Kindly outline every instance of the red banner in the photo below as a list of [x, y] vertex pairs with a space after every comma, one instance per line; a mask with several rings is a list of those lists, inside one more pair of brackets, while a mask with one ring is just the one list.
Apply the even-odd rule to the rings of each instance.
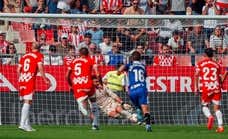
[[[151, 92], [193, 92], [194, 90], [194, 67], [185, 66], [169, 67], [158, 67], [148, 66], [147, 69], [148, 74], [147, 83], [148, 91]], [[63, 66], [45, 66], [46, 75], [50, 81], [51, 82], [51, 86], [47, 86], [39, 76], [39, 74], [38, 73], [36, 88], [37, 91], [55, 91], [59, 92], [68, 91], [69, 89], [65, 78], [66, 68]], [[17, 90], [18, 86], [17, 82], [18, 78], [16, 71], [17, 66], [6, 66], [0, 65], [0, 92], [18, 91]], [[100, 72], [103, 76], [107, 71], [113, 70], [113, 68], [108, 66], [104, 66], [99, 68]], [[223, 85], [223, 91], [227, 93], [228, 87], [228, 80], [227, 78]]]

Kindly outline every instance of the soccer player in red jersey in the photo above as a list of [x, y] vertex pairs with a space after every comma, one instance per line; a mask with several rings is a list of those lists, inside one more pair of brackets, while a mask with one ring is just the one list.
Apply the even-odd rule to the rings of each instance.
[[[219, 133], [224, 132], [222, 113], [220, 110], [221, 101], [221, 97], [222, 93], [221, 92], [221, 88], [222, 80], [220, 71], [221, 69], [219, 64], [213, 60], [213, 53], [214, 53], [212, 48], [208, 48], [206, 49], [205, 50], [205, 58], [197, 63], [196, 67], [195, 78], [195, 84], [196, 90], [197, 92], [202, 91], [201, 98], [202, 106], [202, 110], [204, 114], [208, 119], [207, 127], [210, 131], [212, 129], [214, 121], [214, 117], [211, 113], [209, 108], [209, 104], [212, 102], [214, 105], [214, 109], [215, 115], [217, 119], [218, 125], [218, 129], [215, 131]], [[198, 84], [201, 83], [201, 86]]]
[[[90, 58], [88, 49], [85, 47], [83, 47], [79, 49], [79, 57], [74, 59], [70, 64], [70, 65], [66, 74], [66, 78], [68, 82], [68, 83], [73, 90], [75, 99], [77, 100], [78, 105], [79, 109], [83, 115], [88, 116], [92, 119], [93, 119], [92, 128], [94, 130], [98, 130], [98, 107], [96, 103], [95, 94], [95, 88], [93, 87], [93, 83], [92, 76], [93, 72], [98, 78], [99, 74], [95, 62]], [[89, 114], [87, 106], [89, 101], [91, 102], [91, 109], [92, 113], [90, 114]]]
[[25, 131], [34, 131], [36, 130], [32, 128], [29, 121], [29, 115], [30, 107], [32, 103], [33, 95], [34, 94], [36, 77], [36, 76], [39, 71], [42, 78], [43, 78], [46, 84], [49, 84], [49, 80], [46, 78], [43, 66], [43, 56], [39, 51], [41, 46], [36, 43], [33, 43], [32, 48], [32, 52], [28, 53], [21, 57], [17, 70], [19, 77], [19, 90], [20, 100], [23, 100], [23, 104], [21, 112], [21, 116], [19, 129], [21, 129]]

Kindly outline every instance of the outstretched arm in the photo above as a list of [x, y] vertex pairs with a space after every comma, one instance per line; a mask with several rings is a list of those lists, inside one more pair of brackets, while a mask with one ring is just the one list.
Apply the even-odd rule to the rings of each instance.
[[43, 65], [44, 64], [40, 63], [38, 64], [38, 68], [42, 78], [43, 78], [46, 84], [50, 84], [49, 80], [46, 78], [44, 70]]
[[125, 69], [125, 65], [121, 65], [117, 71], [117, 75], [120, 75]]

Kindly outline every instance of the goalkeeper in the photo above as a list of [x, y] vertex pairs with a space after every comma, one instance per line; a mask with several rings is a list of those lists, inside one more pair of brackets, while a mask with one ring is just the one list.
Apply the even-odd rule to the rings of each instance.
[[133, 122], [136, 123], [137, 121], [137, 115], [132, 113], [132, 109], [131, 105], [124, 103], [123, 103], [122, 99], [110, 90], [107, 86], [103, 85], [101, 81], [98, 78], [94, 77], [93, 80], [94, 85], [96, 90], [95, 92], [97, 104], [99, 107], [103, 112], [104, 113], [110, 117], [115, 118], [120, 118], [122, 117], [128, 119]]

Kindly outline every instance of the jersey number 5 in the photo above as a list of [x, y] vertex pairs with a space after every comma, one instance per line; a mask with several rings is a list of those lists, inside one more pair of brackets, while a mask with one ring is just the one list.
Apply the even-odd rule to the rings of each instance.
[[77, 63], [77, 65], [76, 63], [74, 68], [75, 72], [74, 72], [76, 76], [80, 75], [81, 73], [81, 63]]

